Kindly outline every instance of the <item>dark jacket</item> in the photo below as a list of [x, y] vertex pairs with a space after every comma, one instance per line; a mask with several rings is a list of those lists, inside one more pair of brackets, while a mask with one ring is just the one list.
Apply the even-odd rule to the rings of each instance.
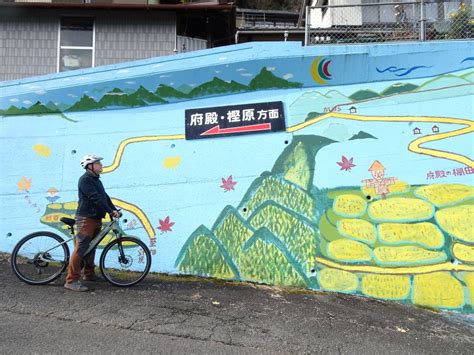
[[116, 208], [113, 204], [110, 198], [106, 193], [104, 188], [98, 176], [95, 176], [87, 171], [85, 174], [80, 177], [78, 184], [78, 190], [79, 198], [78, 207], [76, 213], [77, 216], [87, 217], [97, 219], [101, 219], [105, 217], [106, 213], [112, 213]]

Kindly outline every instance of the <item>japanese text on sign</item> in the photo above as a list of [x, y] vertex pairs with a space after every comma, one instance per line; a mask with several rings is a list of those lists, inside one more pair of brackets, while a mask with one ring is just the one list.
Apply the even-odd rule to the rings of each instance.
[[272, 132], [285, 130], [285, 119], [282, 102], [268, 102], [266, 103], [261, 103], [218, 107], [191, 109], [185, 111], [186, 127], [186, 139], [195, 139], [222, 136], [240, 135], [243, 134]]
[[[221, 116], [221, 120], [225, 118], [228, 123], [259, 121], [272, 120], [280, 118], [280, 112], [278, 108], [273, 109], [265, 110], [260, 110], [255, 113], [255, 109], [233, 110], [228, 110], [225, 116]], [[191, 115], [190, 126], [196, 126], [218, 124], [218, 120], [219, 118], [217, 112], [206, 112], [205, 114], [201, 113], [196, 113]]]

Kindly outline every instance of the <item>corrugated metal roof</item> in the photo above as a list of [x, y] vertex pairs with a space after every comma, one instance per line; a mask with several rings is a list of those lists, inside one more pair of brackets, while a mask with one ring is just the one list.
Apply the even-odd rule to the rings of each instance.
[[33, 2], [35, 3], [23, 2], [19, 3], [15, 2], [4, 2], [0, 1], [0, 7], [7, 8], [20, 8], [24, 9], [28, 8], [63, 9], [103, 9], [126, 10], [136, 10], [159, 11], [172, 11], [176, 12], [187, 11], [205, 11], [226, 12], [233, 11], [235, 7], [233, 4], [117, 4], [83, 3], [41, 3]]

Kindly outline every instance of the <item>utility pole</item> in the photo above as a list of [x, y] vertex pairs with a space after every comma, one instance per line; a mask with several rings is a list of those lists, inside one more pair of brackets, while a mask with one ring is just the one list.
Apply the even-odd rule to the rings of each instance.
[[421, 6], [420, 13], [420, 39], [421, 41], [425, 41], [426, 39], [426, 27], [425, 8], [425, 4], [424, 0], [421, 0], [420, 5]]
[[301, 3], [299, 11], [298, 23], [297, 24], [298, 28], [301, 28], [302, 26], [303, 18], [305, 15], [305, 10], [307, 2], [307, 0], [300, 0]]

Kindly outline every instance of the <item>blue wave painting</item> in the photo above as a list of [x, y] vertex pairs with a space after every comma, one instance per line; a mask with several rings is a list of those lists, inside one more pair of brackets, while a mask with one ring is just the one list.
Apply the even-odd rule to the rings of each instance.
[[460, 62], [463, 63], [469, 61], [474, 61], [474, 57], [468, 57], [463, 60]]
[[[394, 66], [390, 66], [385, 69], [382, 69], [376, 68], [377, 72], [382, 73], [386, 72], [395, 73], [395, 75], [399, 77], [407, 75], [414, 71], [418, 69], [425, 68], [431, 68], [431, 66], [416, 66], [409, 68], [398, 68]], [[402, 73], [397, 73], [400, 72]]]

